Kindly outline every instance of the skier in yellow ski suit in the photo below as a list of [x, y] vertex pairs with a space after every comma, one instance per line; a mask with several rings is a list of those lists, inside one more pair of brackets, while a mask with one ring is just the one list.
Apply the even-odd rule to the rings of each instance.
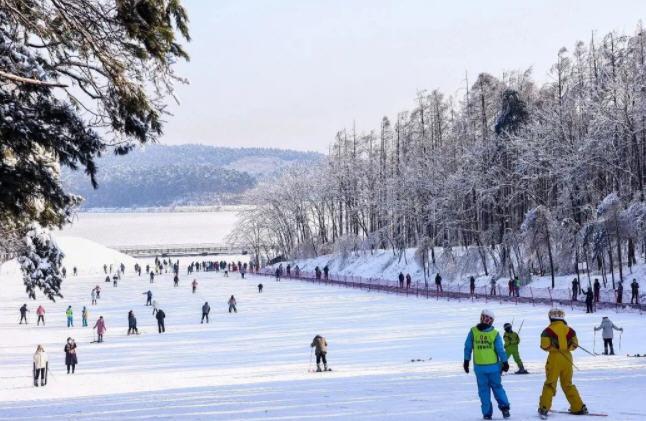
[[572, 382], [573, 372], [573, 358], [571, 352], [579, 346], [575, 331], [567, 325], [564, 319], [565, 314], [562, 310], [554, 308], [549, 311], [550, 325], [542, 332], [540, 347], [548, 353], [546, 365], [546, 378], [540, 398], [538, 412], [542, 418], [546, 418], [552, 405], [552, 400], [556, 393], [557, 382], [560, 380], [563, 391], [570, 405], [569, 412], [576, 415], [583, 415], [589, 413], [582, 400], [576, 387]]

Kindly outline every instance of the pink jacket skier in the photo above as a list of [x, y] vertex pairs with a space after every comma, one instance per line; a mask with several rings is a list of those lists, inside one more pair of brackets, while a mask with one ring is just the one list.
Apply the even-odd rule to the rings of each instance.
[[97, 342], [103, 342], [103, 336], [107, 330], [104, 320], [102, 316], [101, 315], [95, 324], [94, 328], [96, 328], [98, 337]]

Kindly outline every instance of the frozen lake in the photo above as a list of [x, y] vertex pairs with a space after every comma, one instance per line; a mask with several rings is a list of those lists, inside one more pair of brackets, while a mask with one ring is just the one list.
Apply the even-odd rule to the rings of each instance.
[[222, 243], [234, 227], [238, 219], [236, 210], [223, 210], [204, 212], [127, 212], [93, 213], [80, 213], [75, 216], [73, 224], [66, 226], [62, 231], [63, 235], [85, 238], [107, 246], [126, 245], [192, 244], [197, 243]]

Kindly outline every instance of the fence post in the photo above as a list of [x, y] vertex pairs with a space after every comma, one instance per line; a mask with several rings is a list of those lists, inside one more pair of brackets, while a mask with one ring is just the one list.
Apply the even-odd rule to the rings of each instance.
[[502, 304], [502, 291], [500, 285], [497, 285], [499, 298], [499, 303]]
[[485, 303], [489, 303], [488, 302], [487, 287], [485, 286], [483, 286], [485, 299]]
[[530, 291], [532, 303], [533, 306], [535, 306], [534, 296], [533, 294], [533, 290], [531, 286], [530, 287]]

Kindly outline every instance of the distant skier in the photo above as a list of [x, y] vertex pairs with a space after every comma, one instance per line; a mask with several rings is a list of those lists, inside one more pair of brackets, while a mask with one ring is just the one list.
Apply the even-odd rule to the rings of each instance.
[[67, 270], [66, 267], [63, 266], [61, 270], [63, 278], [67, 278], [66, 277]]
[[201, 324], [204, 323], [205, 318], [206, 320], [207, 325], [209, 323], [209, 319], [210, 307], [208, 303], [209, 302], [205, 302], [202, 307], [202, 311]]
[[275, 280], [278, 282], [280, 282], [280, 279], [281, 273], [279, 268], [276, 268], [275, 271]]
[[466, 373], [469, 373], [469, 368], [472, 352], [474, 360], [474, 370], [476, 375], [483, 419], [492, 420], [493, 410], [491, 398], [492, 391], [504, 418], [510, 418], [510, 403], [502, 385], [501, 372], [509, 371], [509, 366], [501, 337], [493, 325], [495, 317], [493, 312], [489, 310], [482, 310], [479, 323], [470, 330], [464, 345], [464, 362], [463, 366]]
[[105, 333], [107, 330], [103, 316], [100, 316], [98, 320], [96, 322], [93, 328], [97, 330], [97, 342], [102, 343], [103, 341], [103, 337]]
[[572, 301], [576, 301], [578, 300], [579, 288], [579, 282], [577, 278], [574, 278], [572, 281]]
[[321, 278], [321, 271], [319, 267], [317, 265], [315, 268], [315, 278], [318, 280], [322, 279]]
[[514, 374], [528, 374], [523, 365], [519, 352], [520, 337], [519, 337], [518, 333], [514, 332], [511, 323], [505, 323], [504, 328], [505, 332], [503, 336], [505, 352], [509, 358], [513, 357], [514, 361], [518, 367], [518, 371]]
[[435, 277], [434, 281], [436, 286], [436, 291], [439, 295], [439, 293], [443, 293], [442, 280], [442, 278], [438, 271]]
[[34, 386], [38, 387], [39, 385], [38, 381], [40, 377], [40, 386], [45, 386], [47, 383], [48, 357], [42, 345], [38, 345], [35, 353], [33, 357], [33, 376]]
[[104, 280], [105, 283], [110, 283], [111, 281], [111, 279], [109, 275], [107, 275]]
[[82, 314], [82, 325], [83, 327], [87, 327], [88, 325], [88, 311], [86, 307], [84, 306], [83, 305]]
[[65, 362], [67, 369], [67, 374], [70, 374], [70, 368], [73, 375], [75, 371], [75, 367], [78, 363], [77, 355], [76, 352], [77, 346], [73, 338], [67, 337], [67, 342], [64, 348], [65, 356]]
[[197, 290], [198, 283], [196, 279], [195, 278], [192, 282], [192, 293], [195, 294], [196, 292], [196, 288]]
[[297, 278], [300, 277], [300, 269], [299, 265], [296, 265], [294, 270], [295, 274], [295, 275]]
[[105, 274], [109, 273], [107, 271], [107, 265], [105, 264], [103, 265], [104, 273]]
[[75, 265], [73, 268], [73, 275], [76, 276], [77, 276], [78, 272], [77, 268]]
[[134, 314], [133, 310], [130, 310], [128, 314], [128, 328], [127, 335], [135, 334], [139, 334], [137, 326], [137, 320]]
[[496, 290], [497, 282], [496, 278], [492, 276], [490, 280], [490, 295], [492, 296], [496, 296], [497, 294]]
[[470, 275], [469, 280], [470, 293], [473, 297], [475, 295], [476, 287], [475, 277]]
[[152, 293], [149, 289], [148, 291], [141, 294], [146, 295], [146, 302], [145, 306], [150, 306], [151, 304], [153, 294]]
[[588, 288], [585, 294], [586, 312], [587, 313], [593, 313], [594, 311], [594, 304], [593, 306], [594, 299], [594, 295], [592, 287], [588, 287]]
[[520, 281], [518, 276], [515, 276], [514, 281], [515, 296], [518, 297], [520, 297]]
[[96, 289], [92, 289], [91, 294], [91, 305], [96, 305], [97, 303], [97, 294]]
[[[613, 322], [605, 315], [602, 319], [601, 323], [598, 327], [596, 326], [594, 327], [594, 331], [602, 330], [602, 337], [604, 344], [604, 355], [615, 355], [614, 350], [613, 344], [614, 330], [618, 331], [623, 332], [623, 328], [615, 326]], [[608, 349], [611, 349], [609, 354]]]
[[24, 319], [25, 324], [28, 324], [28, 321], [26, 316], [29, 311], [27, 307], [27, 304], [23, 304], [19, 309], [20, 315], [20, 319], [19, 324], [23, 324], [22, 323]]
[[96, 296], [97, 300], [100, 299], [101, 287], [98, 285], [97, 284], [95, 288], [96, 292]]
[[578, 340], [575, 331], [565, 323], [565, 313], [561, 309], [553, 308], [547, 313], [551, 324], [541, 333], [540, 348], [549, 353], [546, 364], [546, 378], [540, 398], [538, 412], [541, 418], [546, 419], [552, 406], [552, 400], [556, 393], [557, 382], [560, 381], [564, 393], [570, 405], [569, 412], [575, 415], [584, 415], [588, 413], [587, 408], [583, 402], [576, 387], [572, 382], [573, 372], [573, 357], [571, 352], [578, 347]]
[[179, 278], [177, 274], [175, 274], [173, 279], [174, 287], [178, 287], [179, 282]]
[[631, 284], [631, 304], [639, 304], [639, 283], [634, 278]]
[[409, 289], [411, 288], [412, 282], [412, 278], [410, 274], [411, 273], [407, 273], [405, 278], [406, 280], [406, 288]]
[[262, 293], [263, 291], [263, 284], [261, 283], [257, 285], [258, 289], [258, 293]]
[[595, 278], [593, 286], [594, 292], [594, 299], [595, 303], [599, 303], [600, 301], [600, 294], [601, 286], [599, 280]]
[[165, 323], [164, 325], [165, 314], [163, 310], [159, 309], [156, 313], [156, 317], [158, 325], [158, 330], [160, 334], [165, 332]]
[[326, 264], [323, 269], [324, 277], [325, 280], [328, 280], [329, 278], [329, 268]]
[[[316, 358], [317, 372], [329, 371], [326, 357], [328, 344], [325, 338], [319, 335], [316, 335], [313, 340], [310, 346], [316, 350], [314, 350]], [[323, 361], [324, 369], [322, 370], [320, 365]]]
[[118, 279], [119, 279], [117, 274], [116, 274], [114, 275], [113, 276], [113, 287], [117, 287]]
[[623, 281], [620, 280], [618, 283], [616, 291], [616, 303], [618, 304], [622, 304], [623, 302]]
[[37, 317], [37, 326], [39, 325], [42, 320], [43, 325], [45, 325], [45, 317], [44, 319], [45, 313], [45, 308], [41, 305], [40, 304], [36, 311]]
[[229, 313], [233, 312], [237, 313], [237, 303], [235, 298], [233, 294], [228, 301], [229, 309]]
[[154, 283], [154, 280], [155, 276], [154, 272], [151, 271], [150, 274], [150, 283]]
[[246, 269], [247, 268], [241, 267], [240, 267], [239, 271], [241, 275], [241, 278], [244, 279], [245, 279]]
[[73, 327], [73, 311], [71, 306], [68, 306], [67, 311], [66, 309], [67, 327], [70, 328], [68, 327]]
[[286, 269], [286, 274], [288, 278], [291, 278], [291, 265], [289, 264], [287, 264]]
[[403, 273], [404, 272], [400, 272], [398, 276], [399, 286], [401, 288], [405, 287], [404, 286], [404, 283], [405, 277]]

